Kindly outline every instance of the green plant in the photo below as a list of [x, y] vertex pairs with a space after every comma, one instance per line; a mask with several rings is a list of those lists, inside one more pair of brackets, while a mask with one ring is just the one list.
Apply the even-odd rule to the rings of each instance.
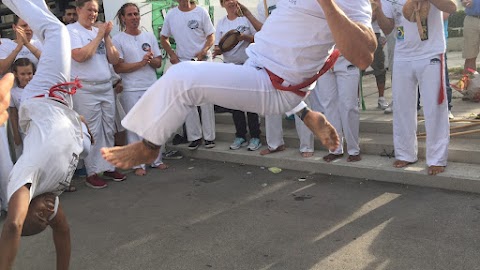
[[457, 12], [450, 15], [448, 23], [449, 28], [458, 28], [463, 27], [463, 24], [465, 16], [465, 11], [461, 10], [457, 11]]

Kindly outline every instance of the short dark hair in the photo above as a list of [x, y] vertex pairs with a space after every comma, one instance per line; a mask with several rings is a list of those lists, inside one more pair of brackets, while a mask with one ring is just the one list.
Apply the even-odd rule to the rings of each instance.
[[66, 6], [64, 10], [63, 14], [64, 16], [67, 10], [76, 9], [76, 7], [72, 5], [67, 5], [69, 6]]
[[22, 232], [21, 236], [32, 236], [40, 233], [44, 231], [48, 226], [49, 225], [45, 225], [41, 224], [34, 219], [33, 217], [29, 217], [28, 213], [27, 215], [22, 228]]
[[13, 24], [16, 24], [14, 25], [18, 24], [20, 17], [18, 15], [14, 14], [14, 17]]

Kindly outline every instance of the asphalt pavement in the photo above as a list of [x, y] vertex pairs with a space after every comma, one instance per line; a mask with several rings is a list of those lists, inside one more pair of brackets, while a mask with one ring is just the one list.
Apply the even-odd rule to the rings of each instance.
[[[125, 269], [163, 269], [167, 270], [236, 269], [288, 269], [297, 270], [320, 269], [385, 269], [414, 270], [443, 269], [447, 270], [462, 269], [467, 270], [480, 269], [480, 195], [473, 194], [313, 174], [284, 170], [276, 174], [263, 167], [185, 158], [168, 162], [170, 168], [164, 171], [150, 169], [147, 176], [139, 177], [129, 173], [126, 182], [110, 182], [107, 189], [93, 190], [84, 186], [81, 180], [76, 180], [78, 192], [62, 194], [61, 201], [71, 225], [72, 245], [71, 269], [92, 270]], [[50, 231], [36, 236], [23, 238], [14, 269], [55, 270], [55, 254]]]

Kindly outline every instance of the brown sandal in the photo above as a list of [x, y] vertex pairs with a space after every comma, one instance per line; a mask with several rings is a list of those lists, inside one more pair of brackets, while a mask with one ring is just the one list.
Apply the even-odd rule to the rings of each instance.
[[267, 147], [267, 149], [263, 149], [265, 150], [260, 151], [260, 155], [266, 155], [282, 151], [286, 150], [285, 145], [281, 145], [279, 146], [275, 149], [272, 150]]
[[327, 162], [331, 162], [344, 156], [342, 155], [344, 154], [333, 154], [331, 153], [323, 157], [323, 160]]
[[356, 162], [362, 160], [361, 155], [359, 154], [357, 155], [349, 155], [347, 159], [347, 162]]

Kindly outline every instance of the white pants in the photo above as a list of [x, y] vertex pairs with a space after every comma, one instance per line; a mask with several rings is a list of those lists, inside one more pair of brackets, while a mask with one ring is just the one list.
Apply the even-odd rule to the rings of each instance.
[[[127, 113], [128, 113], [143, 95], [146, 91], [123, 91], [119, 96], [120, 102], [126, 114]], [[143, 138], [131, 131], [127, 130], [126, 136], [127, 142], [128, 144], [136, 142], [142, 140]], [[157, 166], [162, 163], [162, 150], [159, 155], [155, 161], [152, 165]], [[146, 169], [146, 168], [145, 164], [141, 164], [141, 165], [133, 167], [133, 169], [142, 168], [142, 169]], [[162, 148], [164, 148], [163, 145]]]
[[[265, 117], [266, 139], [268, 147], [271, 150], [277, 149], [279, 146], [284, 145], [283, 133], [283, 129], [282, 124], [284, 115], [266, 115]], [[295, 114], [295, 123], [297, 134], [299, 138], [300, 142], [299, 150], [301, 153], [306, 152], [314, 152], [314, 136], [310, 129], [306, 126], [300, 118]]]
[[115, 168], [102, 157], [100, 150], [103, 147], [114, 147], [115, 119], [115, 99], [111, 82], [95, 85], [84, 82], [82, 88], [73, 96], [74, 108], [79, 114], [84, 116], [95, 141], [88, 156], [84, 160], [87, 176], [106, 171], [113, 171]]
[[[139, 101], [127, 115], [122, 122], [123, 126], [155, 144], [160, 145], [164, 144], [183, 122], [194, 106], [210, 103], [227, 108], [257, 113], [262, 115], [271, 114], [281, 114], [294, 108], [301, 102], [302, 98], [290, 92], [276, 90], [272, 85], [265, 70], [254, 67], [248, 61], [242, 66], [208, 62], [182, 62], [171, 67], [156, 83], [151, 86]], [[147, 114], [150, 121], [144, 121]]]
[[190, 112], [187, 116], [185, 121], [186, 127], [187, 139], [190, 141], [194, 141], [202, 138], [202, 137], [206, 140], [211, 141], [215, 141], [215, 127], [214, 104], [205, 104], [200, 106], [201, 110], [201, 122], [197, 107], [193, 107]]
[[7, 134], [7, 130], [5, 125], [1, 125], [0, 128], [0, 210], [7, 210], [7, 193], [8, 177], [13, 167], [13, 163], [11, 159], [8, 141]]
[[443, 67], [440, 61], [441, 55], [430, 58], [412, 61], [401, 61], [395, 60], [393, 66], [392, 91], [395, 108], [393, 115], [393, 128], [395, 155], [395, 159], [411, 162], [417, 161], [418, 146], [416, 133], [417, 131], [417, 86], [419, 86], [423, 107], [427, 137], [426, 138], [426, 160], [428, 166], [446, 166], [447, 162], [449, 139], [449, 128], [448, 111], [446, 93], [446, 87], [443, 87], [444, 95], [444, 99], [442, 103], [438, 105], [439, 91], [441, 84], [445, 85], [445, 80], [441, 81], [441, 72], [443, 72]]
[[359, 69], [353, 65], [343, 57], [340, 57], [334, 65], [334, 69], [327, 72], [318, 79], [314, 92], [310, 94], [320, 104], [327, 119], [336, 129], [341, 140], [338, 148], [331, 153], [338, 155], [344, 153], [343, 145], [344, 139], [347, 144], [347, 151], [349, 155], [357, 155], [360, 153], [359, 142], [359, 122], [358, 91], [360, 75]]

